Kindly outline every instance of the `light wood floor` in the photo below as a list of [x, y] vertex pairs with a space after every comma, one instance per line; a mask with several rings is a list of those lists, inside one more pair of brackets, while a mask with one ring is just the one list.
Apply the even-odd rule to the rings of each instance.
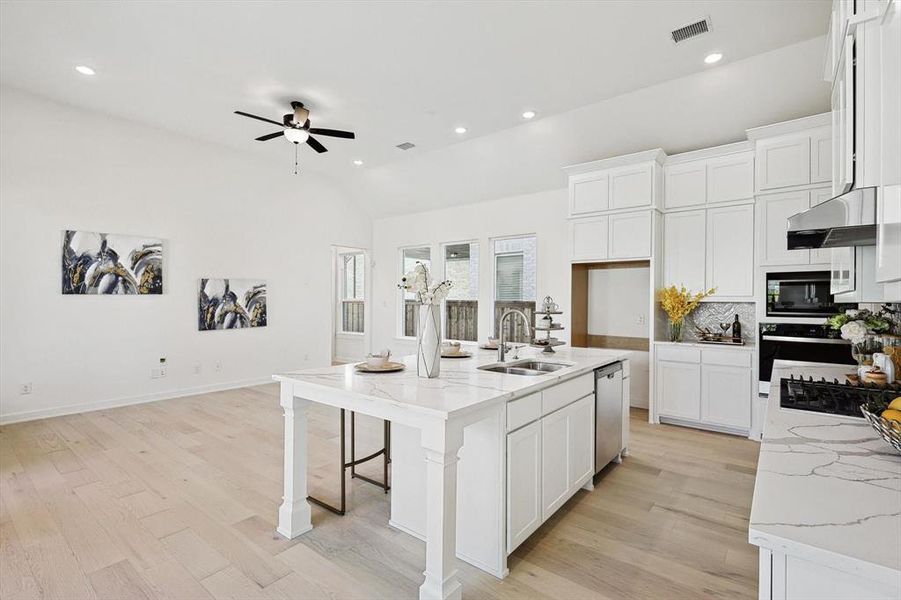
[[[416, 598], [424, 562], [424, 544], [387, 526], [388, 498], [381, 490], [357, 480], [349, 485], [350, 514], [342, 518], [313, 507], [314, 530], [291, 542], [274, 535], [276, 511], [281, 496], [282, 424], [275, 384], [7, 426], [0, 429], [0, 598], [110, 598], [240, 598]], [[503, 582], [460, 562], [466, 598], [753, 598], [756, 594], [757, 555], [746, 539], [758, 445], [745, 439], [669, 426], [649, 426], [644, 411], [632, 412], [633, 456], [602, 473], [594, 493], [581, 491], [511, 556], [509, 577]], [[311, 485], [315, 493], [326, 496], [337, 491], [337, 412], [318, 406], [311, 417]], [[374, 447], [377, 422], [359, 423], [361, 452]], [[377, 476], [378, 465], [362, 472]]]

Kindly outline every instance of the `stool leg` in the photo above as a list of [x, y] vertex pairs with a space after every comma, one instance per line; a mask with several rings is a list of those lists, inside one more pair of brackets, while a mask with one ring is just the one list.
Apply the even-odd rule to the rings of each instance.
[[350, 449], [351, 455], [351, 464], [350, 468], [351, 472], [351, 477], [352, 479], [356, 477], [355, 466], [356, 459], [355, 458], [355, 412], [352, 410], [350, 414], [351, 418], [351, 445]]

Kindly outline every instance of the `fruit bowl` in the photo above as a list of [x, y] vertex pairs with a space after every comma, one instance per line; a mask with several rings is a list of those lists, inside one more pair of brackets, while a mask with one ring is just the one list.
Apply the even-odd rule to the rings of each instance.
[[883, 439], [887, 442], [899, 453], [901, 453], [901, 421], [894, 421], [883, 418], [881, 414], [887, 407], [885, 402], [872, 401], [861, 405], [861, 412], [874, 429], [878, 432]]

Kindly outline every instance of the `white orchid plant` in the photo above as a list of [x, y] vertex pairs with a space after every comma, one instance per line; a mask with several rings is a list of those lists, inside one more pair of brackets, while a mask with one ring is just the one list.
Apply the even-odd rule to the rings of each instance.
[[427, 266], [418, 260], [411, 271], [404, 275], [398, 287], [408, 292], [416, 294], [417, 303], [437, 305], [447, 298], [453, 282], [446, 280], [437, 282], [433, 280]]

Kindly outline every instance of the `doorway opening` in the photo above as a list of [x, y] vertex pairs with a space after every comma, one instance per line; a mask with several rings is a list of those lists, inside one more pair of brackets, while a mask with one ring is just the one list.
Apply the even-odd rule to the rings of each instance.
[[362, 248], [334, 246], [332, 255], [333, 271], [331, 358], [333, 364], [341, 364], [362, 360], [365, 354], [366, 322], [366, 300], [368, 281], [368, 252]]

